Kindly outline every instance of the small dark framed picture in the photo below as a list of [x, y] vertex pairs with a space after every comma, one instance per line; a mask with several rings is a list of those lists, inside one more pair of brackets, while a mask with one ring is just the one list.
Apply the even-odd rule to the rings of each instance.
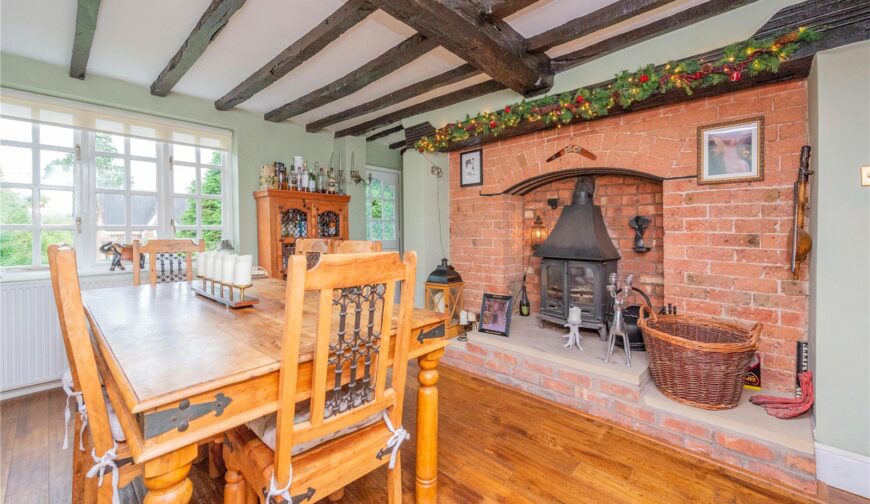
[[513, 300], [512, 296], [484, 293], [483, 298], [480, 318], [479, 331], [482, 332], [499, 335], [507, 337], [509, 334]]
[[482, 149], [461, 153], [460, 158], [460, 187], [478, 186], [483, 184], [483, 172]]
[[763, 116], [698, 127], [698, 184], [711, 184], [755, 181], [764, 180], [764, 158], [763, 154], [764, 140], [764, 121]]

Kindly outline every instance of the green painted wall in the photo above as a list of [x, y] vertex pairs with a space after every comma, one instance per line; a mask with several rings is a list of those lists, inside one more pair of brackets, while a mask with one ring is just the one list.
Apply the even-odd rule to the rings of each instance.
[[379, 167], [402, 171], [403, 167], [403, 161], [399, 149], [391, 149], [387, 146], [381, 143], [372, 141], [366, 143], [366, 164]]
[[[294, 155], [301, 155], [312, 162], [328, 163], [334, 144], [331, 133], [307, 134], [302, 126], [286, 122], [278, 124], [266, 121], [259, 114], [238, 110], [223, 112], [216, 110], [211, 101], [175, 94], [163, 98], [152, 96], [147, 88], [115, 79], [89, 75], [83, 81], [69, 77], [67, 68], [9, 54], [3, 53], [0, 57], [0, 86], [47, 95], [229, 129], [234, 132], [233, 159], [235, 196], [235, 211], [234, 233], [237, 245], [242, 253], [256, 253], [256, 212], [252, 192], [257, 189], [259, 165], [277, 160], [289, 163]], [[362, 212], [351, 209], [351, 234], [364, 228], [355, 218]], [[356, 159], [365, 164], [365, 147]], [[358, 195], [351, 201], [362, 208]]]
[[810, 79], [810, 129], [813, 154], [811, 229], [814, 239], [810, 271], [810, 339], [815, 377], [816, 401], [815, 405], [816, 439], [819, 443], [870, 457], [870, 309], [870, 187], [860, 187], [859, 167], [870, 163], [870, 42], [866, 41], [817, 54]]

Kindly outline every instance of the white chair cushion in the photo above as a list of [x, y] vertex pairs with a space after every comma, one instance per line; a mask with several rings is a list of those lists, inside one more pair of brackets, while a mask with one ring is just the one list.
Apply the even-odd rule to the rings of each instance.
[[[105, 390], [103, 391], [106, 408], [109, 418], [110, 429], [114, 440], [117, 442], [121, 442], [125, 441], [125, 436], [117, 416]], [[70, 369], [66, 369], [62, 376], [62, 381], [66, 388], [73, 391], [73, 382]]]
[[[356, 431], [373, 424], [382, 419], [382, 413], [378, 413], [346, 428], [330, 433], [323, 437], [314, 439], [294, 446], [290, 453], [295, 456], [326, 442]], [[250, 421], [246, 425], [259, 439], [271, 449], [275, 451], [277, 413], [269, 415]], [[307, 401], [297, 404], [293, 423], [298, 424], [307, 421], [310, 417], [310, 403]]]

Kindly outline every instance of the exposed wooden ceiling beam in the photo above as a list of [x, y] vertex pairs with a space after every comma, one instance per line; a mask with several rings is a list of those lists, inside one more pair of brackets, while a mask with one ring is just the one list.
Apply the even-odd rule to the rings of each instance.
[[273, 59], [215, 102], [215, 107], [220, 110], [228, 110], [245, 101], [275, 82], [319, 52], [349, 29], [363, 20], [377, 9], [366, 0], [350, 0], [323, 21], [285, 49]]
[[69, 71], [69, 75], [74, 78], [80, 79], [84, 79], [95, 32], [100, 4], [101, 0], [78, 0], [75, 31], [75, 35]]
[[418, 58], [436, 47], [437, 43], [433, 40], [421, 34], [417, 33], [399, 44], [380, 56], [352, 71], [343, 77], [265, 114], [265, 119], [274, 122], [279, 122], [347, 96]]
[[507, 17], [535, 3], [540, 0], [502, 0], [502, 1], [493, 6], [491, 16], [498, 19], [502, 19]]
[[570, 53], [554, 58], [552, 63], [555, 72], [561, 72], [622, 49], [723, 13], [752, 3], [757, 0], [711, 0], [697, 6], [686, 9], [666, 18], [648, 24]]
[[306, 131], [311, 132], [316, 132], [327, 126], [341, 122], [373, 112], [401, 102], [437, 88], [458, 82], [482, 73], [471, 65], [466, 64], [436, 76], [410, 85], [353, 108], [334, 114], [306, 125]]
[[202, 55], [208, 46], [225, 26], [234, 13], [243, 6], [246, 0], [213, 0], [188, 37], [151, 86], [151, 94], [158, 96], [166, 96], [174, 86]]
[[553, 85], [553, 74], [548, 56], [542, 54], [534, 55], [526, 52], [526, 40], [507, 23], [497, 19], [488, 20], [481, 17], [479, 6], [467, 0], [371, 0], [381, 9], [428, 37], [474, 66], [490, 75], [493, 79], [518, 92], [527, 95], [547, 90]]
[[399, 141], [389, 144], [389, 148], [392, 149], [402, 148], [405, 146], [406, 142], [404, 139]]
[[537, 53], [544, 52], [556, 46], [566, 43], [641, 14], [671, 2], [672, 0], [620, 0], [588, 14], [574, 19], [554, 28], [529, 38], [527, 47], [530, 52]]
[[376, 140], [390, 135], [399, 131], [401, 131], [405, 128], [400, 124], [395, 126], [381, 131], [366, 138], [367, 142]]
[[347, 136], [358, 136], [381, 127], [394, 123], [402, 119], [448, 106], [467, 100], [505, 89], [505, 85], [493, 80], [489, 80], [407, 107], [339, 131], [334, 134], [336, 138]]

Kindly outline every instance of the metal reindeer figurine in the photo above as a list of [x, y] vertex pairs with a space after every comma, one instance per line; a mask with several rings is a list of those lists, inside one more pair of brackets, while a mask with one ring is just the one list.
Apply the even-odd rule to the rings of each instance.
[[608, 291], [613, 298], [613, 307], [614, 311], [613, 320], [610, 326], [608, 340], [608, 346], [604, 361], [606, 364], [614, 351], [616, 336], [622, 337], [626, 365], [630, 368], [631, 364], [630, 343], [626, 332], [623, 314], [623, 308], [625, 300], [632, 291], [633, 275], [629, 274], [625, 279], [622, 287], [619, 286], [617, 274], [613, 272], [610, 276], [610, 282], [607, 287]]

